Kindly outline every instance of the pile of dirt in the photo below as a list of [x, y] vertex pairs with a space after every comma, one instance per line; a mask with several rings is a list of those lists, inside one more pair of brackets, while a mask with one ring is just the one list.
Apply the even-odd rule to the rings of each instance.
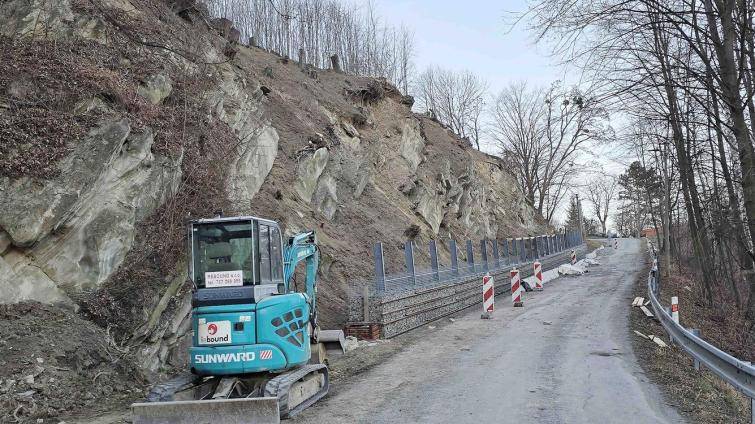
[[[669, 404], [675, 407], [692, 422], [704, 424], [721, 423], [750, 423], [750, 400], [714, 374], [702, 368], [699, 372], [694, 369], [692, 358], [681, 348], [672, 344], [665, 348], [660, 347], [650, 340], [640, 337], [632, 331], [630, 335], [635, 353], [642, 368], [652, 381], [661, 388]], [[700, 309], [694, 318], [688, 304], [687, 309], [679, 308], [682, 312], [682, 323], [687, 327], [693, 320], [697, 328], [708, 328], [703, 333], [703, 337], [720, 347], [728, 346], [720, 343], [726, 333], [717, 334], [712, 331], [716, 326], [716, 322], [711, 320], [708, 312]], [[643, 334], [660, 336], [669, 344], [668, 338], [661, 324], [653, 318], [646, 317], [640, 308], [628, 306], [633, 299], [627, 299], [627, 306], [630, 310], [630, 330], [636, 330]], [[646, 265], [646, 271], [641, 274], [634, 288], [633, 296], [647, 298], [647, 272], [650, 268], [650, 261]], [[674, 289], [683, 289], [685, 280], [676, 278], [667, 283], [662, 292], [661, 299], [670, 299], [666, 292], [682, 293]], [[685, 314], [690, 316], [689, 320], [684, 319]], [[715, 340], [710, 336], [715, 334]]]
[[37, 303], [24, 303], [13, 305], [0, 305], [0, 320], [3, 324], [3, 336], [0, 340], [0, 422], [33, 422], [38, 418], [56, 417], [64, 418], [84, 409], [92, 413], [120, 408], [144, 396], [143, 383], [136, 372], [131, 350], [115, 341], [107, 331], [67, 310]]

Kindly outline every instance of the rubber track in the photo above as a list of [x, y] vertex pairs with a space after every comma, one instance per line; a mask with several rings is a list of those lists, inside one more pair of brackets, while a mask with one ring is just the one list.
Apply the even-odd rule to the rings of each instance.
[[153, 386], [146, 398], [146, 402], [161, 402], [174, 400], [175, 393], [183, 389], [191, 386], [202, 380], [202, 378], [190, 373], [186, 373], [177, 376], [165, 382]]
[[[329, 378], [327, 365], [322, 364], [309, 364], [302, 367], [280, 375], [270, 380], [266, 383], [264, 392], [266, 397], [276, 397], [278, 401], [281, 419], [292, 417], [313, 404], [326, 395], [329, 389]], [[295, 407], [294, 409], [289, 409], [288, 400], [288, 394], [291, 387], [295, 382], [309, 374], [315, 372], [319, 372], [324, 374], [324, 384], [322, 389], [314, 395]]]

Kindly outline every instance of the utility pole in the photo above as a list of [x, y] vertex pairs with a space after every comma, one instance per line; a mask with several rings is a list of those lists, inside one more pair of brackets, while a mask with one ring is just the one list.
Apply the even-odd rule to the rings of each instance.
[[579, 219], [579, 225], [581, 237], [582, 241], [586, 240], [584, 228], [584, 221], [582, 213], [582, 209], [581, 204], [578, 193], [575, 194], [577, 208]]

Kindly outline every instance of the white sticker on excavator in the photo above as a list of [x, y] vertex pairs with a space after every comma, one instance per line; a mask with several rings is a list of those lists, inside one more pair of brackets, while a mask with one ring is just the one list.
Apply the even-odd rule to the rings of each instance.
[[220, 287], [228, 287], [243, 286], [243, 275], [241, 269], [236, 271], [227, 271], [209, 272], [205, 272], [205, 287], [209, 288]]
[[203, 345], [223, 344], [232, 343], [231, 329], [231, 325], [230, 321], [215, 321], [213, 322], [208, 322], [204, 324], [199, 324], [198, 327], [199, 343]]

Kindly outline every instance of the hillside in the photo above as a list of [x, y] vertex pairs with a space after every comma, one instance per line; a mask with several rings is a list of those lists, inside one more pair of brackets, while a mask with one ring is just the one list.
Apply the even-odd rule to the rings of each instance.
[[543, 231], [542, 219], [528, 205], [501, 161], [477, 151], [431, 119], [411, 112], [411, 100], [385, 81], [317, 69], [238, 42], [228, 23], [210, 19], [200, 5], [188, 0], [71, 0], [47, 1], [0, 0], [0, 296], [7, 337], [0, 344], [0, 417], [63, 417], [109, 407], [107, 403], [139, 398], [147, 381], [184, 364], [189, 329], [190, 285], [186, 281], [184, 219], [210, 216], [216, 211], [267, 217], [279, 221], [287, 234], [316, 228], [321, 247], [321, 320], [326, 328], [344, 323], [344, 301], [351, 287], [371, 277], [373, 242], [385, 243], [388, 268], [401, 269], [401, 247], [408, 237], [425, 246], [430, 239], [502, 238]]

